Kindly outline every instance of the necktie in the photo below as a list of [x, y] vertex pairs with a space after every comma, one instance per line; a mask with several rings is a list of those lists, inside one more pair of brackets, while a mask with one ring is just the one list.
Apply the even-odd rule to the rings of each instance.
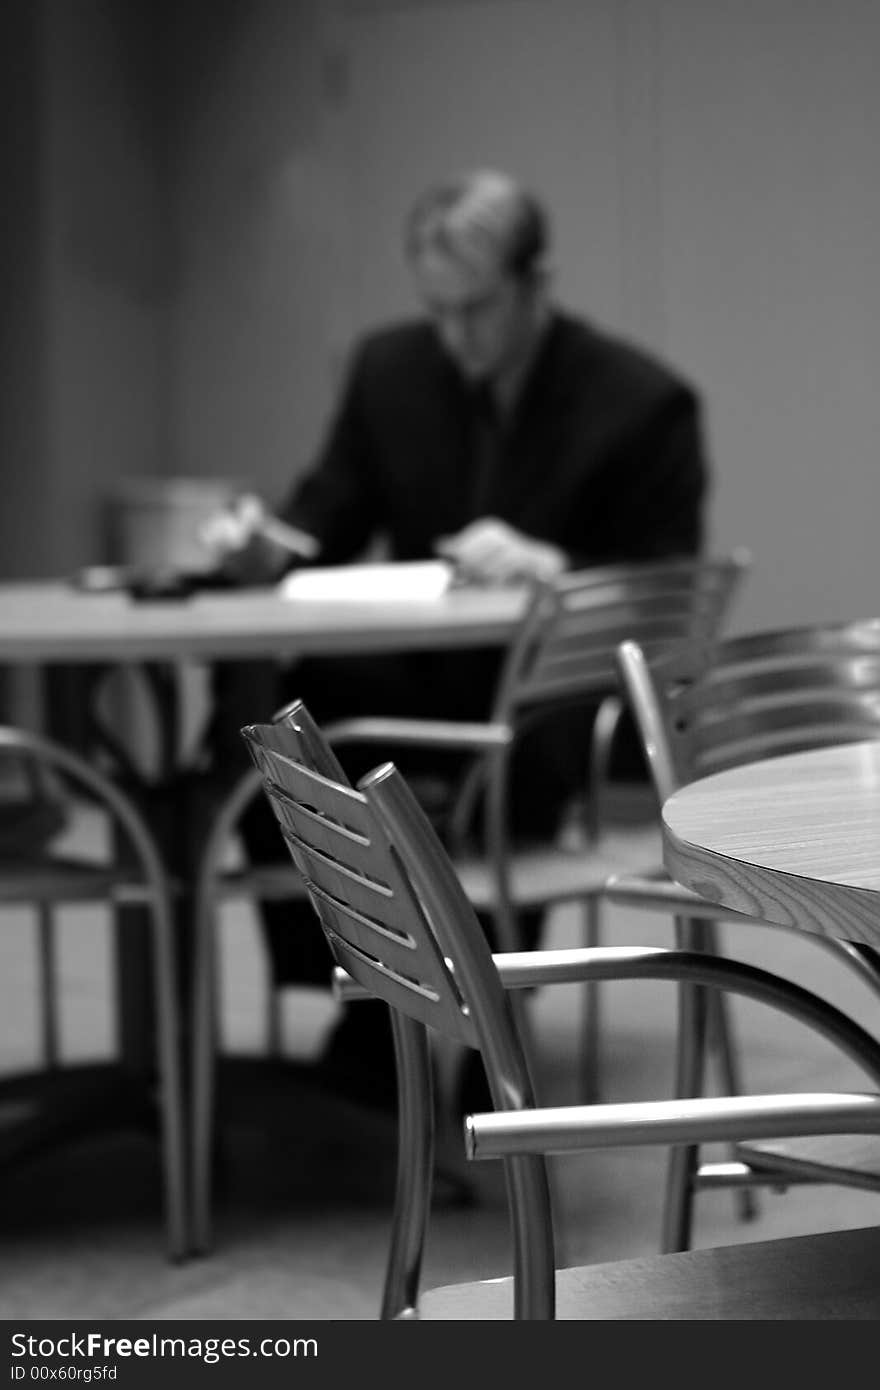
[[482, 383], [471, 391], [471, 479], [469, 515], [472, 519], [485, 515], [501, 456], [502, 446], [502, 424], [496, 400], [489, 384]]

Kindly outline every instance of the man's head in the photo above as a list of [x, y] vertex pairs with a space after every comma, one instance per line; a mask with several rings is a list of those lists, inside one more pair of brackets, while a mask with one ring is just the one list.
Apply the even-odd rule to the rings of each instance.
[[497, 377], [526, 358], [542, 321], [546, 275], [544, 260], [547, 242], [547, 220], [539, 202], [507, 176], [495, 171], [475, 171], [430, 188], [416, 201], [406, 225], [406, 250], [420, 297], [447, 352], [467, 379], [476, 381]]

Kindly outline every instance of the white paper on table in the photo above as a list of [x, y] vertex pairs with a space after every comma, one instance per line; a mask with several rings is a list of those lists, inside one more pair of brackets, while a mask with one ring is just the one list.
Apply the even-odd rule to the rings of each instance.
[[283, 598], [301, 600], [327, 600], [389, 602], [424, 601], [439, 598], [448, 590], [452, 582], [453, 568], [447, 561], [429, 561], [354, 564], [331, 567], [317, 567], [294, 570], [281, 581], [278, 591]]

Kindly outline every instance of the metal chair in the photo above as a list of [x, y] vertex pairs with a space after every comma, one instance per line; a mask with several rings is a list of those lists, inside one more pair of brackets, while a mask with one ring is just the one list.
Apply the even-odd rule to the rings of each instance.
[[[398, 1182], [382, 1316], [513, 1316], [524, 1319], [611, 1316], [606, 1307], [596, 1312], [591, 1269], [556, 1270], [546, 1153], [635, 1144], [688, 1144], [698, 1139], [834, 1132], [880, 1132], [880, 1044], [830, 1005], [768, 972], [694, 951], [615, 948], [492, 954], [446, 851], [402, 776], [388, 762], [360, 780], [357, 789], [327, 773], [333, 756], [301, 705], [281, 724], [252, 726], [243, 731], [281, 829], [343, 976], [391, 1007], [399, 1085]], [[836, 1044], [870, 1076], [872, 1093], [758, 1096], [539, 1109], [508, 991], [586, 978], [664, 979], [736, 991], [789, 1013]], [[430, 1208], [433, 1132], [429, 1028], [480, 1052], [495, 1110], [466, 1119], [467, 1156], [500, 1158], [505, 1169], [512, 1234], [513, 1279], [467, 1286], [464, 1293], [429, 1295], [419, 1305], [419, 1276]], [[687, 1316], [705, 1288], [706, 1270], [727, 1262], [730, 1305], [716, 1316], [789, 1316], [790, 1291], [772, 1278], [782, 1268], [796, 1268], [816, 1298], [816, 1240], [796, 1241], [746, 1247], [748, 1252], [705, 1252], [611, 1265], [613, 1281], [623, 1291], [633, 1278], [643, 1311], [624, 1293], [626, 1316], [654, 1316], [648, 1300], [688, 1287], [693, 1303], [665, 1316]], [[861, 1232], [861, 1265], [869, 1264], [874, 1283], [849, 1294], [841, 1317], [864, 1315], [866, 1297], [877, 1314], [878, 1235], [868, 1250]], [[830, 1264], [853, 1266], [852, 1233], [845, 1233]], [[763, 1286], [769, 1311], [755, 1311], [755, 1289]], [[811, 1306], [802, 1286], [798, 1311]]]
[[[39, 985], [43, 1070], [26, 1084], [32, 1097], [25, 1134], [14, 1129], [4, 1135], [4, 1146], [15, 1153], [42, 1139], [61, 1136], [77, 1127], [80, 1111], [109, 1115], [111, 1102], [98, 1080], [79, 1088], [60, 1064], [57, 1033], [54, 910], [63, 904], [97, 902], [113, 907], [137, 905], [146, 909], [152, 934], [156, 1017], [156, 1063], [168, 1252], [173, 1259], [185, 1257], [189, 1244], [179, 1012], [168, 880], [152, 836], [139, 811], [120, 788], [76, 754], [47, 738], [15, 728], [0, 726], [0, 780], [7, 771], [26, 774], [32, 796], [31, 806], [41, 810], [44, 833], [23, 835], [18, 843], [8, 840], [7, 853], [0, 855], [0, 906], [26, 905], [36, 912], [39, 938]], [[53, 844], [75, 805], [87, 805], [103, 813], [112, 850], [102, 858], [59, 851]], [[114, 1095], [117, 1104], [135, 1081], [123, 1075]]]
[[[54, 780], [41, 760], [22, 750], [6, 749], [0, 762], [0, 866], [44, 854], [48, 845], [67, 827], [69, 817], [67, 807]], [[56, 944], [50, 905], [38, 902], [35, 907], [37, 918], [37, 954], [39, 985], [40, 1038], [43, 1067], [47, 1073], [53, 1071], [58, 1065], [58, 1021], [56, 1005]]]
[[[660, 805], [681, 786], [701, 776], [746, 762], [807, 748], [880, 737], [880, 619], [842, 624], [794, 628], [681, 647], [652, 659], [635, 642], [622, 643], [618, 658], [621, 680], [639, 730]], [[833, 1139], [810, 1139], [738, 1147], [734, 1165], [700, 1164], [695, 1150], [681, 1147], [672, 1157], [664, 1225], [663, 1249], [682, 1250], [690, 1244], [694, 1196], [701, 1188], [721, 1186], [725, 1175], [730, 1182], [779, 1185], [788, 1182], [833, 1182], [880, 1191], [880, 1143], [873, 1137], [857, 1145]], [[659, 868], [611, 877], [604, 898], [628, 906], [667, 911], [675, 916], [679, 943], [698, 949], [716, 949], [715, 921], [736, 918], [675, 883]], [[698, 994], [689, 997], [678, 1065], [680, 1095], [698, 1094], [703, 1083], [705, 1037], [714, 1019], [703, 1010], [704, 999]], [[817, 946], [853, 970], [880, 998], [880, 961], [870, 947], [816, 936]], [[728, 1055], [726, 1076], [741, 1090], [738, 1058]], [[729, 1029], [721, 1028], [722, 1045], [731, 1046]], [[717, 1024], [724, 1003], [720, 1000], [713, 1016]]]
[[[372, 717], [341, 721], [325, 727], [326, 741], [339, 751], [346, 743], [376, 744], [384, 755], [403, 748], [450, 750], [473, 755], [466, 773], [431, 816], [455, 858], [457, 872], [473, 906], [490, 920], [496, 942], [506, 950], [521, 949], [520, 914], [568, 902], [583, 904], [586, 942], [599, 939], [598, 892], [617, 864], [599, 851], [601, 827], [597, 814], [622, 704], [616, 692], [615, 649], [622, 636], [637, 636], [648, 650], [658, 652], [675, 642], [716, 634], [752, 561], [741, 548], [726, 556], [617, 565], [569, 574], [549, 586], [537, 586], [506, 653], [489, 717], [485, 722]], [[198, 877], [193, 1052], [194, 1226], [197, 1249], [209, 1246], [209, 1195], [215, 1037], [215, 924], [218, 905], [234, 896], [296, 897], [304, 892], [290, 863], [226, 871], [223, 857], [242, 813], [260, 791], [259, 775], [248, 771], [218, 808], [204, 851]], [[514, 844], [508, 822], [510, 758], [519, 738], [543, 721], [553, 721], [563, 710], [597, 708], [592, 749], [576, 811], [580, 833], [567, 843]], [[598, 1086], [593, 1064], [599, 1027], [597, 993], [591, 981], [585, 987], [584, 1085], [589, 1094]], [[277, 1045], [278, 1015], [270, 1011], [270, 1046]], [[521, 1029], [528, 1025], [518, 999]]]

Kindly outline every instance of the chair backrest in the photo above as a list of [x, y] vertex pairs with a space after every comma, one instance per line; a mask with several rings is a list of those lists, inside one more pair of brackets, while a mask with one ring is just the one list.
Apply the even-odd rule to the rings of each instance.
[[505, 720], [524, 708], [575, 700], [591, 693], [601, 694], [616, 688], [615, 650], [621, 641], [631, 638], [649, 653], [665, 650], [671, 643], [714, 637], [727, 615], [734, 595], [751, 566], [751, 555], [743, 548], [724, 556], [629, 563], [574, 572], [536, 590], [517, 636], [508, 653], [498, 687], [494, 717]]
[[438, 838], [404, 779], [390, 763], [382, 764], [353, 788], [302, 702], [294, 702], [282, 722], [249, 726], [242, 731], [276, 816], [283, 837], [304, 882], [338, 964], [370, 992], [421, 1023], [501, 1060], [503, 1073], [493, 1084], [500, 1097], [521, 1096], [528, 1085], [525, 1063], [485, 936]]
[[680, 786], [699, 777], [746, 762], [811, 748], [880, 737], [880, 618], [841, 624], [797, 627], [690, 645], [665, 653], [654, 659], [635, 642], [623, 642], [618, 653], [618, 667], [647, 755], [658, 797], [663, 801]]

